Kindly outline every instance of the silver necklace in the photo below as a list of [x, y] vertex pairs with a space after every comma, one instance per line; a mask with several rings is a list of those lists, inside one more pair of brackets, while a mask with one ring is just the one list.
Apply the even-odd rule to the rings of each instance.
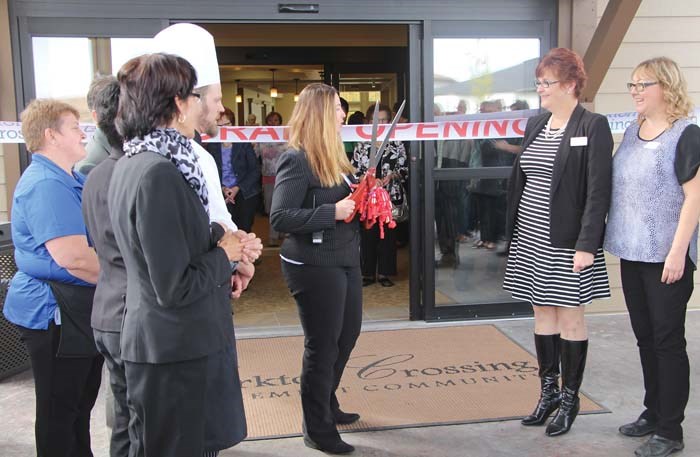
[[563, 136], [566, 127], [568, 123], [568, 121], [552, 134], [551, 128], [551, 124], [553, 116], [550, 116], [546, 124], [544, 132], [544, 136], [545, 140], [554, 140], [562, 136]]

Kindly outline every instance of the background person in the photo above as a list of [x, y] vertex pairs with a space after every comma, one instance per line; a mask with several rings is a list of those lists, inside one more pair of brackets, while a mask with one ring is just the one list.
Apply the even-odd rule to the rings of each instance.
[[335, 425], [352, 423], [359, 419], [359, 415], [341, 411], [336, 394], [344, 369], [359, 334], [362, 320], [362, 295], [359, 250], [360, 242], [358, 218], [349, 223], [343, 222], [354, 210], [354, 201], [347, 199], [351, 191], [348, 183], [353, 170], [344, 152], [340, 132], [345, 118], [336, 89], [324, 84], [314, 82], [303, 89], [295, 106], [289, 126], [289, 149], [280, 158], [270, 221], [275, 229], [290, 234], [281, 249], [282, 270], [290, 290], [296, 301], [305, 337], [300, 391], [304, 421], [304, 441], [307, 446], [331, 453], [342, 454], [352, 452], [354, 448], [342, 440]]
[[121, 353], [125, 367], [128, 400], [132, 415], [131, 429], [137, 445], [130, 455], [197, 456], [231, 446], [246, 437], [245, 420], [236, 363], [235, 342], [230, 303], [231, 263], [243, 256], [243, 242], [230, 231], [222, 235], [222, 225], [210, 224], [207, 187], [191, 144], [202, 108], [199, 94], [193, 93], [196, 82], [196, 71], [185, 59], [167, 54], [150, 54], [129, 60], [118, 72], [121, 91], [117, 127], [125, 141], [125, 155], [115, 167], [108, 195], [108, 204], [115, 237], [127, 270], [126, 311], [122, 328]]
[[3, 311], [8, 321], [16, 325], [30, 356], [36, 395], [35, 435], [37, 456], [78, 457], [92, 456], [90, 445], [90, 414], [99, 390], [103, 360], [91, 340], [85, 347], [75, 348], [86, 354], [78, 356], [60, 344], [62, 332], [68, 334], [69, 310], [78, 305], [89, 311], [92, 301], [58, 306], [58, 298], [48, 281], [94, 290], [99, 271], [98, 260], [94, 250], [89, 246], [87, 232], [81, 211], [81, 196], [85, 176], [73, 171], [74, 164], [85, 157], [84, 135], [79, 126], [79, 112], [71, 106], [60, 101], [36, 99], [21, 113], [22, 131], [28, 150], [32, 152], [32, 161], [20, 178], [14, 192], [11, 219], [17, 272], [11, 280]]
[[109, 156], [93, 168], [85, 184], [82, 197], [82, 208], [83, 216], [100, 264], [100, 272], [94, 297], [91, 322], [97, 348], [104, 358], [109, 372], [109, 380], [112, 393], [111, 403], [113, 414], [110, 448], [110, 457], [128, 457], [131, 442], [128, 431], [130, 414], [127, 403], [127, 388], [124, 367], [120, 352], [121, 326], [125, 308], [124, 297], [126, 293], [126, 271], [124, 262], [115, 239], [109, 214], [107, 195], [115, 165], [123, 155], [123, 141], [114, 124], [118, 108], [120, 86], [115, 76], [104, 78], [94, 96], [97, 101], [95, 109], [99, 129], [107, 139], [111, 148]]
[[[375, 224], [371, 229], [361, 228], [361, 259], [363, 282], [363, 287], [378, 282], [385, 287], [391, 287], [395, 283], [388, 277], [397, 275], [397, 239], [395, 230], [389, 229], [384, 231], [384, 239], [380, 238], [379, 224]], [[376, 177], [386, 189], [390, 196], [393, 205], [400, 205], [406, 197], [404, 184], [407, 180], [408, 174], [408, 165], [406, 153], [403, 143], [399, 141], [391, 141], [387, 145], [382, 156], [379, 160], [376, 167]], [[368, 171], [370, 155], [371, 142], [358, 142], [355, 146], [352, 162], [357, 171], [357, 176], [362, 176]], [[391, 112], [388, 106], [380, 105], [377, 114], [379, 124], [391, 124]], [[367, 110], [368, 115], [367, 122], [373, 122], [374, 106]]]
[[104, 109], [105, 100], [99, 96], [105, 92], [105, 87], [110, 85], [114, 77], [111, 75], [106, 76], [98, 76], [91, 83], [86, 97], [91, 116], [97, 127], [93, 135], [88, 142], [86, 146], [87, 155], [84, 159], [77, 163], [75, 167], [77, 171], [87, 176], [92, 169], [107, 158], [111, 152], [111, 147], [109, 139], [103, 130], [99, 127], [100, 119], [100, 114]]
[[[541, 397], [533, 413], [522, 420], [522, 425], [542, 425], [553, 411], [559, 409], [545, 430], [548, 437], [568, 433], [579, 410], [579, 391], [583, 377], [588, 345], [587, 331], [584, 316], [584, 305], [591, 303], [593, 299], [610, 297], [610, 293], [602, 246], [611, 188], [611, 165], [613, 141], [608, 122], [604, 116], [587, 111], [577, 102], [586, 81], [586, 74], [581, 57], [567, 48], [554, 48], [545, 55], [536, 68], [536, 89], [547, 112], [528, 119], [523, 142], [523, 152], [517, 155], [509, 183], [507, 229], [511, 243], [503, 287], [512, 293], [513, 298], [531, 302], [535, 317], [535, 341], [541, 384]], [[562, 378], [561, 395], [558, 384], [560, 361]]]
[[[248, 143], [226, 143], [212, 142], [205, 144], [205, 148], [215, 160], [221, 182], [221, 189], [229, 212], [233, 221], [239, 229], [248, 232], [252, 230], [255, 214], [258, 207], [261, 191], [260, 179], [261, 175], [261, 167], [252, 145]], [[235, 114], [229, 109], [225, 107], [218, 120], [218, 127], [230, 126], [235, 125]]]
[[686, 81], [676, 63], [664, 56], [642, 62], [635, 68], [628, 86], [639, 118], [628, 127], [613, 160], [613, 191], [604, 248], [621, 259], [620, 267], [623, 291], [640, 354], [645, 390], [644, 403], [645, 409], [636, 421], [621, 426], [619, 430], [624, 436], [654, 435], [635, 451], [638, 456], [666, 456], [684, 447], [682, 423], [690, 389], [690, 371], [685, 338], [685, 320], [687, 304], [694, 288], [693, 277], [697, 262], [698, 219], [700, 215], [700, 129], [689, 117], [692, 112]]
[[[270, 216], [276, 177], [278, 161], [283, 152], [287, 149], [287, 145], [284, 143], [256, 143], [255, 148], [262, 165], [261, 170], [265, 212]], [[269, 232], [267, 245], [273, 247], [279, 246], [282, 242], [284, 238], [283, 234], [274, 229], [273, 225], [270, 223], [269, 228]], [[265, 125], [270, 126], [281, 126], [283, 122], [281, 114], [273, 111], [266, 116]]]

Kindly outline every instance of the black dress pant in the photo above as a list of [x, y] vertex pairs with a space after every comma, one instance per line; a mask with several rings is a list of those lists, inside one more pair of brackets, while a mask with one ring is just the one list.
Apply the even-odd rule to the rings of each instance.
[[664, 263], [649, 263], [621, 260], [621, 274], [623, 290], [633, 330], [637, 339], [644, 379], [645, 393], [644, 404], [646, 409], [642, 416], [657, 423], [657, 434], [668, 439], [680, 440], [684, 437], [681, 425], [689, 395], [689, 362], [686, 350], [685, 329], [685, 320], [687, 303], [693, 291], [693, 280], [694, 266], [688, 257], [683, 276], [678, 282], [668, 285], [661, 282]]
[[464, 182], [460, 181], [440, 181], [436, 184], [435, 205], [435, 218], [439, 248], [442, 254], [452, 255], [457, 256], [457, 241], [456, 241], [460, 215], [460, 204], [466, 191], [464, 189]]
[[95, 342], [98, 350], [103, 356], [109, 372], [109, 379], [113, 397], [114, 422], [113, 424], [110, 445], [110, 457], [128, 457], [131, 440], [129, 434], [130, 413], [127, 403], [127, 388], [124, 364], [121, 359], [120, 342], [121, 332], [107, 332], [94, 329]]
[[205, 403], [207, 390], [208, 356], [196, 359], [180, 362], [158, 364], [140, 363], [124, 361], [128, 390], [127, 395], [131, 416], [131, 434], [135, 439], [130, 457], [199, 457], [204, 453], [206, 413]]
[[102, 356], [65, 358], [56, 356], [62, 328], [51, 321], [47, 330], [35, 330], [18, 326], [21, 338], [27, 348], [31, 361], [35, 384], [36, 404], [35, 437], [38, 457], [93, 457], [90, 445], [90, 414], [96, 400], [99, 390], [103, 360]]
[[239, 191], [235, 198], [235, 204], [227, 203], [227, 208], [232, 218], [233, 222], [237, 225], [239, 229], [249, 233], [253, 226], [254, 219], [260, 200], [260, 194], [257, 194], [248, 198], [244, 198], [242, 192]]
[[475, 194], [477, 202], [480, 225], [480, 240], [484, 242], [497, 242], [499, 234], [499, 225], [498, 208], [499, 200], [497, 196], [484, 194]]
[[371, 229], [361, 228], [361, 264], [362, 276], [375, 278], [377, 273], [383, 276], [392, 276], [397, 274], [397, 245], [395, 229], [390, 229], [384, 226], [384, 239], [380, 238], [379, 224], [375, 224]]
[[347, 362], [361, 330], [362, 312], [362, 289], [360, 267], [327, 267], [308, 265], [295, 265], [282, 260], [282, 270], [290, 290], [296, 301], [305, 337], [300, 390], [305, 432], [315, 442], [327, 442], [339, 438], [332, 412], [339, 407], [335, 394]]

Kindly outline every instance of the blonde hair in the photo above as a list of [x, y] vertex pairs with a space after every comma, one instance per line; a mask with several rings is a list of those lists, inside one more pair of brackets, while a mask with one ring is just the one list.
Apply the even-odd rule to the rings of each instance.
[[[667, 122], [672, 123], [681, 118], [689, 116], [693, 109], [693, 105], [687, 91], [687, 83], [676, 62], [669, 58], [665, 57], [656, 57], [642, 62], [633, 70], [632, 75], [642, 72], [647, 76], [657, 80], [663, 91], [663, 96], [666, 106]], [[641, 114], [638, 119], [640, 123], [644, 119]]]
[[342, 140], [337, 130], [337, 121], [335, 103], [336, 90], [331, 86], [320, 83], [314, 83], [305, 87], [299, 95], [299, 99], [294, 109], [289, 122], [289, 146], [295, 149], [303, 150], [312, 170], [323, 186], [328, 187], [341, 184], [343, 180], [342, 174], [354, 171], [344, 151]]
[[50, 129], [58, 131], [61, 127], [61, 118], [64, 114], [68, 113], [72, 114], [79, 119], [79, 112], [72, 106], [68, 104], [57, 100], [49, 99], [36, 99], [31, 101], [20, 115], [22, 133], [28, 150], [33, 153], [40, 150], [44, 147], [45, 135], [45, 130]]

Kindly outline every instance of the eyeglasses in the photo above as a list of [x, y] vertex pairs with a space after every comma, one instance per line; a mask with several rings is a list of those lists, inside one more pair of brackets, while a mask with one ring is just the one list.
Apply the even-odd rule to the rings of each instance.
[[634, 83], [630, 82], [626, 84], [628, 91], [630, 91], [634, 88], [638, 93], [642, 93], [647, 87], [658, 84], [658, 81], [653, 81], [651, 82], [642, 82]]
[[559, 80], [553, 81], [544, 80], [540, 81], [535, 79], [534, 84], [534, 85], [536, 89], [540, 87], [541, 86], [545, 88], [549, 88], [552, 85], [560, 82]]

